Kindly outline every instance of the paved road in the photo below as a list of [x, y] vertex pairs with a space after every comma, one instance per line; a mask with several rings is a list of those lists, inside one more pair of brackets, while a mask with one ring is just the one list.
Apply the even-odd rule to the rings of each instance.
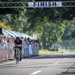
[[20, 62], [21, 63], [17, 65], [16, 66], [15, 61], [12, 61], [5, 63], [0, 64], [0, 75], [75, 75], [75, 55], [73, 54], [67, 54], [69, 55], [66, 54], [64, 55], [41, 55], [37, 57], [30, 58], [26, 59], [24, 59]]

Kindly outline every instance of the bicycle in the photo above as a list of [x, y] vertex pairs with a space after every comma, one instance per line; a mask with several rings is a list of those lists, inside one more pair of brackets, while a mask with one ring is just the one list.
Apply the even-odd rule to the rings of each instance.
[[20, 48], [18, 47], [16, 47], [16, 64], [19, 64], [20, 58]]

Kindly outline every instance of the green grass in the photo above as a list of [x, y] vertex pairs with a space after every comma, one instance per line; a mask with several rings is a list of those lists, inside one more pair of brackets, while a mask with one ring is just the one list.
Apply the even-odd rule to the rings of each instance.
[[43, 49], [44, 50], [40, 50], [39, 53], [40, 54], [60, 54], [62, 52], [55, 51], [51, 51]]
[[62, 54], [64, 52], [75, 52], [75, 50], [71, 50], [67, 49], [69, 50], [64, 49], [60, 49], [57, 51], [52, 51], [45, 49], [43, 49], [39, 51], [39, 54]]
[[67, 49], [68, 50], [64, 49], [60, 49], [60, 51], [67, 52], [75, 52], [75, 50]]

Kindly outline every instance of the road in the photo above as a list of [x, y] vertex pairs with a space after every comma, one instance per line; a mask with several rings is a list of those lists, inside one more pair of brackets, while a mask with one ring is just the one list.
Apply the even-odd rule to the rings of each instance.
[[68, 54], [63, 54], [65, 55], [42, 55], [35, 57], [23, 59], [17, 66], [15, 63], [15, 61], [12, 61], [0, 64], [0, 75], [75, 75], [75, 56], [73, 53], [72, 55], [70, 54], [66, 55]]

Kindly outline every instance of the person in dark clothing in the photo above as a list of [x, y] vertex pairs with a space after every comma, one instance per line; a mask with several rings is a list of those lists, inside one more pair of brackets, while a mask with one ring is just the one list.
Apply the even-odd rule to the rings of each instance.
[[15, 58], [16, 56], [16, 47], [19, 47], [20, 49], [20, 62], [22, 59], [22, 39], [21, 41], [20, 37], [16, 37], [15, 42], [14, 40], [15, 46]]

